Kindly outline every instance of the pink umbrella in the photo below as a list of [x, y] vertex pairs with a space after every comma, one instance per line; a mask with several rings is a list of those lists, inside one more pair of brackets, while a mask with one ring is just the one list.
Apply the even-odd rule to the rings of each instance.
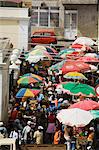
[[81, 56], [78, 60], [77, 58], [77, 61], [88, 62], [99, 62], [99, 59], [97, 58], [86, 56], [82, 57]]
[[92, 100], [83, 100], [81, 101], [71, 105], [69, 108], [77, 108], [82, 109], [87, 111], [90, 110], [99, 109], [99, 103], [96, 102]]
[[90, 66], [88, 64], [81, 62], [74, 61], [71, 61], [67, 62], [63, 65], [61, 69], [63, 74], [65, 74], [69, 72], [76, 72], [74, 71], [78, 72], [82, 72], [90, 70]]

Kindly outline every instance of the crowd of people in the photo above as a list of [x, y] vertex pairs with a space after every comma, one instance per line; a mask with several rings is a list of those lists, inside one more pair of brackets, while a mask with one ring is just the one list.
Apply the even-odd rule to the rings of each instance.
[[[14, 138], [16, 139], [16, 143], [17, 147], [18, 147], [23, 144], [66, 144], [67, 148], [67, 150], [74, 150], [78, 148], [79, 150], [80, 146], [91, 148], [90, 147], [90, 145], [92, 145], [95, 138], [95, 129], [93, 120], [88, 126], [82, 128], [74, 126], [72, 127], [62, 124], [57, 120], [56, 115], [59, 111], [61, 109], [67, 108], [72, 104], [85, 98], [82, 96], [77, 97], [77, 96], [72, 98], [72, 96], [65, 93], [64, 94], [61, 88], [56, 89], [59, 84], [60, 83], [70, 81], [72, 79], [68, 80], [64, 79], [64, 78], [61, 71], [60, 71], [56, 73], [54, 71], [50, 71], [48, 70], [48, 66], [46, 66], [47, 62], [47, 60], [45, 64], [42, 63], [30, 64], [27, 61], [23, 60], [21, 65], [20, 66], [20, 71], [19, 78], [24, 74], [29, 73], [33, 73], [41, 76], [43, 79], [41, 83], [32, 83], [25, 87], [31, 88], [35, 88], [41, 91], [34, 97], [30, 98], [31, 97], [16, 98], [16, 94], [22, 85], [17, 85], [17, 82], [14, 82], [14, 84], [11, 89], [10, 93], [9, 108], [8, 112], [9, 116], [9, 119], [5, 126], [4, 122], [0, 122], [0, 138], [6, 138], [4, 137]], [[96, 78], [94, 78], [94, 72], [92, 77], [89, 73], [87, 82], [91, 85], [95, 84]], [[78, 81], [76, 82], [84, 82], [82, 81], [76, 80]], [[50, 62], [51, 66], [52, 62]]]

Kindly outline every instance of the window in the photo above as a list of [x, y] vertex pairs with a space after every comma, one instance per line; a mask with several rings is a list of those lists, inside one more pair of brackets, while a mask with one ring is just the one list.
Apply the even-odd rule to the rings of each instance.
[[46, 11], [44, 12], [40, 12], [40, 19], [39, 26], [48, 26], [48, 12]]
[[31, 22], [33, 23], [30, 23], [34, 26], [38, 26], [53, 27], [59, 27], [59, 8], [55, 7], [48, 7], [50, 8], [46, 7], [48, 8], [33, 7], [32, 9]]

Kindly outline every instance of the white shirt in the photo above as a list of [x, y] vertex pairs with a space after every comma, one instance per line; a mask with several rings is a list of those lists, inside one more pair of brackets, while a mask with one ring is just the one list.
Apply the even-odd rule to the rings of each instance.
[[13, 132], [12, 130], [9, 137], [11, 138], [18, 139], [18, 133], [14, 130]]
[[24, 127], [22, 133], [24, 141], [25, 140], [27, 140], [27, 135], [30, 131], [31, 129], [32, 128], [28, 125]]

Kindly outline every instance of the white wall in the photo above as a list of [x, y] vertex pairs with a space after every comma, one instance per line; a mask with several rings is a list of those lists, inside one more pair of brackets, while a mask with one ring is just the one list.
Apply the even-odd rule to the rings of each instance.
[[19, 23], [19, 29], [18, 42], [18, 48], [24, 49], [23, 48], [26, 50], [28, 49], [28, 20], [20, 20]]
[[0, 17], [18, 17], [20, 18], [24, 17], [22, 18], [28, 17], [28, 8], [17, 8], [13, 7], [15, 8], [9, 7], [0, 7]]
[[28, 24], [29, 20], [28, 13], [28, 9], [26, 8], [18, 8], [0, 7], [0, 38], [6, 37], [9, 38], [12, 43], [13, 43], [15, 49], [16, 48], [23, 49], [24, 46], [25, 50], [29, 49], [28, 48]]

